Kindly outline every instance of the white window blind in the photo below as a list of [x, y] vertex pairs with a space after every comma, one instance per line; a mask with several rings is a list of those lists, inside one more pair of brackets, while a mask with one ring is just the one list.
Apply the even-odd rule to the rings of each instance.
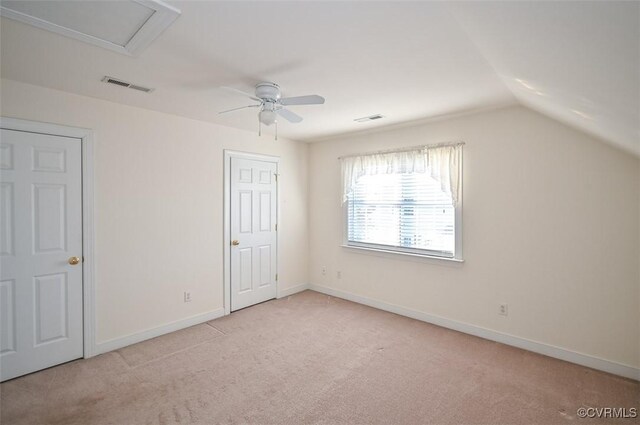
[[377, 245], [383, 248], [393, 248], [409, 252], [426, 252], [433, 255], [453, 257], [455, 250], [455, 212], [451, 195], [443, 192], [440, 183], [425, 173], [388, 174], [366, 175], [359, 178], [347, 200], [347, 224], [348, 242], [353, 245]]
[[449, 258], [461, 260], [461, 235], [460, 231], [462, 183], [462, 148], [463, 142], [400, 149], [396, 151], [385, 151], [341, 157], [344, 189], [343, 198], [345, 205], [345, 242], [347, 246]]

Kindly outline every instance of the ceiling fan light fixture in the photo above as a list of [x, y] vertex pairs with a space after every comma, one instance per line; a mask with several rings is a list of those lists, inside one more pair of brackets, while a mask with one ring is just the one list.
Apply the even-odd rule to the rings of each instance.
[[259, 114], [259, 119], [261, 123], [268, 126], [274, 124], [276, 121], [277, 115], [275, 111], [271, 110], [261, 110]]
[[275, 124], [276, 128], [276, 141], [277, 137], [278, 116], [291, 123], [300, 123], [303, 118], [285, 107], [287, 106], [314, 105], [324, 104], [325, 100], [322, 96], [316, 95], [308, 95], [282, 98], [280, 88], [277, 84], [268, 82], [263, 82], [256, 85], [255, 90], [255, 96], [253, 95], [231, 87], [222, 87], [220, 88], [240, 94], [258, 103], [256, 104], [238, 107], [218, 112], [221, 114], [248, 108], [261, 108], [258, 113], [259, 127], [259, 136], [261, 133], [261, 127], [263, 124], [267, 126]]

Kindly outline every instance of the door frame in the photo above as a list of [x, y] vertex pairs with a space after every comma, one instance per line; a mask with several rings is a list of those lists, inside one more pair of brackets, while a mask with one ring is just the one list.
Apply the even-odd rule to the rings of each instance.
[[90, 129], [5, 117], [0, 117], [0, 128], [4, 129], [80, 139], [81, 143], [81, 156], [82, 216], [83, 282], [83, 357], [88, 358], [94, 356], [96, 352], [95, 279], [95, 232], [94, 225], [95, 221], [94, 198], [94, 150], [95, 136], [94, 131]]
[[[224, 210], [223, 233], [223, 251], [224, 255], [223, 262], [224, 314], [228, 316], [231, 312], [231, 206], [231, 158], [238, 158], [270, 162], [276, 164], [276, 175], [279, 175], [280, 163], [280, 157], [269, 155], [230, 150], [224, 149], [224, 176], [223, 180], [224, 188]], [[279, 223], [280, 213], [279, 181], [276, 177], [276, 223]], [[276, 274], [279, 275], [279, 252], [280, 248], [279, 237], [279, 231], [276, 231]], [[278, 287], [278, 280], [276, 280], [276, 294]]]

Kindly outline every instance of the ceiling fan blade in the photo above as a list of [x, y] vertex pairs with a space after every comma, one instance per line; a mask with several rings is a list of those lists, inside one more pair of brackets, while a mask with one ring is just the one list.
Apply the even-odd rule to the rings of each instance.
[[302, 121], [304, 119], [303, 118], [291, 111], [284, 108], [280, 108], [282, 109], [277, 109], [276, 112], [281, 116], [290, 122], [294, 123], [298, 123]]
[[262, 100], [256, 97], [255, 96], [245, 92], [231, 87], [225, 86], [221, 86], [220, 88], [225, 90], [234, 92], [245, 96], [248, 97], [253, 100], [260, 102], [262, 102]]
[[283, 105], [303, 105], [322, 104], [326, 101], [322, 96], [316, 95], [307, 95], [305, 96], [289, 97], [280, 99], [279, 103]]
[[251, 105], [239, 107], [223, 111], [219, 112], [218, 113], [218, 114], [222, 114], [238, 110], [248, 108], [258, 107], [262, 105], [260, 104], [256, 105]]

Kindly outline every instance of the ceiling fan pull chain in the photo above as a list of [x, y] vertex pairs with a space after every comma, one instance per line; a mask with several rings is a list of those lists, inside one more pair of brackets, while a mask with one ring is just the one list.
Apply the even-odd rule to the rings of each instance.
[[275, 139], [277, 142], [278, 138], [278, 122], [276, 119], [275, 124]]

